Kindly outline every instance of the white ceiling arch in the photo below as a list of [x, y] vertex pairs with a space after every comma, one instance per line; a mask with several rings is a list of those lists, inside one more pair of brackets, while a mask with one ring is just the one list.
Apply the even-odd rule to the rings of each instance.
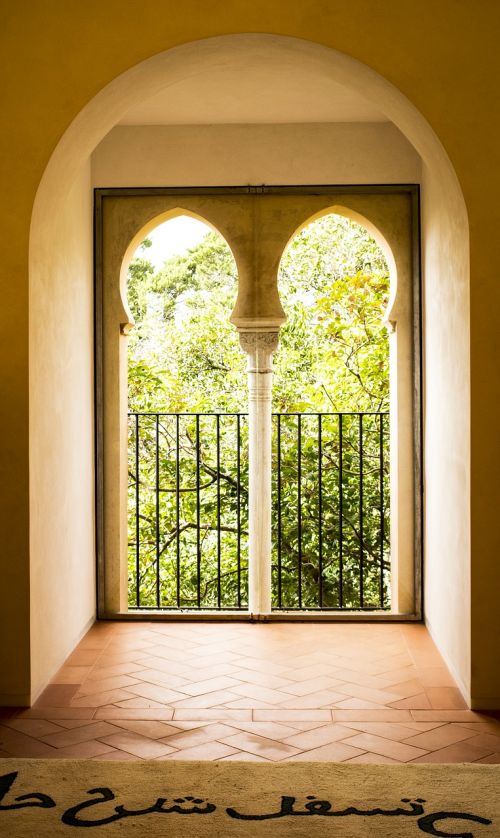
[[223, 53], [200, 73], [187, 75], [133, 106], [119, 122], [125, 125], [219, 124], [319, 123], [352, 122], [383, 122], [388, 120], [381, 110], [358, 92], [325, 74], [323, 66], [315, 62], [298, 62], [288, 51], [276, 49], [274, 42], [271, 48], [260, 50], [258, 56], [246, 49], [237, 49], [225, 58]]
[[276, 66], [300, 68], [305, 77], [317, 79], [317, 94], [327, 100], [332, 83], [352, 93], [352, 100], [364, 100], [386, 120], [393, 123], [414, 147], [429, 170], [446, 183], [445, 190], [456, 195], [452, 203], [465, 209], [462, 192], [452, 165], [441, 143], [429, 124], [415, 106], [393, 85], [366, 65], [346, 54], [310, 41], [284, 36], [264, 34], [237, 34], [210, 38], [185, 44], [155, 55], [126, 71], [106, 85], [80, 112], [70, 125], [54, 150], [41, 180], [34, 207], [34, 218], [40, 212], [43, 225], [43, 204], [47, 198], [51, 206], [59, 191], [61, 200], [67, 192], [68, 186], [99, 143], [109, 131], [137, 109], [156, 97], [169, 97], [178, 87], [196, 88], [202, 77], [231, 72], [231, 68], [238, 67], [253, 73], [255, 68], [268, 61], [272, 52]]

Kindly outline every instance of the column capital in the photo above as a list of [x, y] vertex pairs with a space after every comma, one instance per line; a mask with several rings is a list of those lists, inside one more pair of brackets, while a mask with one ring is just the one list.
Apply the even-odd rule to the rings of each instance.
[[248, 373], [272, 373], [272, 357], [278, 347], [279, 335], [278, 330], [268, 331], [246, 331], [239, 330], [240, 345], [242, 349], [246, 354], [248, 358]]
[[266, 350], [270, 353], [274, 353], [277, 349], [279, 338], [279, 330], [239, 330], [239, 338], [241, 347], [244, 352], [249, 354], [258, 350]]

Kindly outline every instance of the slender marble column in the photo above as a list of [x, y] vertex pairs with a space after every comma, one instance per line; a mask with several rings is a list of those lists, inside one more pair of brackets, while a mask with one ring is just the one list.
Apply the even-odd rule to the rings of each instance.
[[240, 344], [248, 359], [249, 462], [249, 611], [255, 615], [269, 614], [271, 610], [271, 473], [272, 397], [272, 357], [278, 346], [278, 331], [261, 331], [240, 331]]

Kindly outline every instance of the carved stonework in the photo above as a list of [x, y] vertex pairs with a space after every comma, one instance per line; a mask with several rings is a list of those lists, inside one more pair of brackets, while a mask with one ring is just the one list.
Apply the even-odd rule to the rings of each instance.
[[132, 331], [135, 327], [136, 324], [133, 322], [123, 322], [125, 323], [120, 323], [120, 334], [126, 336], [128, 336]]
[[250, 332], [239, 332], [241, 349], [247, 354], [248, 362], [247, 372], [251, 373], [266, 374], [272, 372], [272, 357], [278, 346], [279, 335], [278, 331]]
[[263, 350], [271, 355], [276, 351], [279, 339], [279, 331], [249, 332], [240, 331], [239, 336], [241, 348], [246, 354], [250, 354], [260, 350]]

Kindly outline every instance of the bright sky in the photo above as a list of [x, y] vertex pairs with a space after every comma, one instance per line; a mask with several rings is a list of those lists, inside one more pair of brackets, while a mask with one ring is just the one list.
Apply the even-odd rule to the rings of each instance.
[[136, 251], [136, 256], [141, 256], [154, 264], [156, 270], [162, 267], [164, 261], [174, 255], [181, 254], [201, 241], [211, 228], [202, 222], [188, 216], [179, 216], [160, 225], [147, 235], [154, 244], [145, 251]]

